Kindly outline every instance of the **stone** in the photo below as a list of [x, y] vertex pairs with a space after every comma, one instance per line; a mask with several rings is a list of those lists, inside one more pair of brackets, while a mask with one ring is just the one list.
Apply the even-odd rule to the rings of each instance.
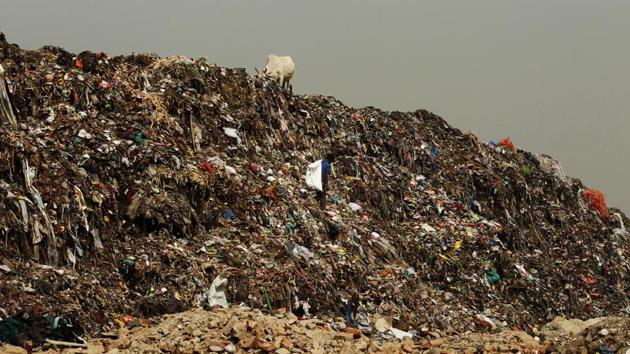
[[230, 329], [233, 331], [234, 336], [240, 339], [243, 336], [248, 332], [248, 326], [246, 321], [242, 321], [232, 325], [234, 326]]
[[232, 316], [225, 325], [222, 329], [221, 332], [224, 336], [228, 336], [237, 322], [238, 322], [238, 318], [234, 316]]
[[347, 327], [345, 331], [348, 333], [354, 334], [353, 335], [353, 337], [357, 339], [362, 337], [361, 336], [363, 335], [361, 331], [359, 329], [351, 327]]
[[257, 349], [261, 349], [266, 352], [272, 352], [277, 349], [274, 343], [272, 342], [266, 342], [258, 341], [255, 343]]
[[375, 322], [374, 326], [376, 330], [382, 333], [386, 332], [391, 326], [385, 318], [381, 317], [375, 321]]
[[352, 333], [344, 332], [336, 332], [333, 338], [336, 340], [352, 340], [354, 339], [354, 335]]
[[280, 345], [284, 348], [291, 350], [294, 346], [293, 342], [287, 338], [285, 337], [283, 337], [280, 343]]
[[405, 352], [409, 353], [413, 352], [414, 346], [414, 344], [412, 340], [407, 338], [401, 342], [401, 349]]
[[253, 335], [249, 334], [247, 335], [245, 335], [239, 338], [239, 342], [240, 346], [244, 349], [248, 349], [253, 347], [255, 341], [255, 337]]
[[224, 347], [224, 350], [229, 353], [235, 353], [237, 350], [236, 346], [233, 344], [231, 343]]
[[334, 325], [337, 329], [341, 331], [345, 330], [347, 326], [346, 325], [344, 322], [335, 322]]
[[367, 340], [363, 339], [361, 340], [359, 340], [354, 343], [354, 348], [358, 351], [363, 351], [367, 349], [369, 344]]
[[291, 352], [285, 348], [279, 348], [274, 352], [277, 354], [290, 354]]
[[0, 344], [0, 352], [10, 354], [27, 354], [27, 350], [21, 347], [14, 346], [9, 344]]

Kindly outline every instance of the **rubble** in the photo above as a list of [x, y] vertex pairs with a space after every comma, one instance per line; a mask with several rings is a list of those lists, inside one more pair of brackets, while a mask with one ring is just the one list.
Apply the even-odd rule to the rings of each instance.
[[[38, 349], [37, 353], [87, 353], [91, 354], [108, 353], [151, 353], [155, 352], [198, 353], [344, 353], [446, 353], [479, 352], [512, 353], [516, 352], [531, 353], [544, 353], [548, 345], [538, 342], [524, 332], [507, 331], [502, 333], [488, 334], [470, 334], [442, 337], [437, 339], [427, 338], [415, 342], [409, 338], [402, 339], [368, 338], [354, 328], [336, 329], [331, 325], [332, 319], [323, 320], [299, 320], [291, 313], [279, 313], [268, 315], [243, 307], [234, 307], [227, 309], [219, 309], [209, 312], [199, 308], [172, 315], [166, 315], [159, 319], [155, 325], [131, 328], [123, 328], [112, 338], [103, 338], [92, 340], [82, 344], [54, 341], [48, 342]], [[0, 350], [14, 347], [0, 345]]]
[[[598, 204], [595, 209], [582, 197], [583, 185], [578, 179], [567, 177], [552, 159], [514, 148], [482, 143], [473, 133], [463, 133], [429, 111], [385, 112], [372, 107], [350, 108], [330, 96], [293, 96], [270, 80], [250, 77], [243, 69], [220, 68], [203, 59], [163, 58], [150, 54], [111, 57], [104, 53], [70, 53], [56, 46], [24, 51], [0, 35], [0, 63], [4, 69], [0, 126], [0, 264], [1, 317], [18, 320], [25, 337], [40, 345], [47, 338], [71, 342], [112, 330], [125, 315], [143, 319], [206, 304], [213, 279], [224, 279], [227, 304], [242, 304], [269, 312], [281, 309], [301, 317], [318, 316], [343, 317], [349, 327], [374, 336], [373, 321], [380, 316], [398, 331], [486, 332], [504, 328], [532, 332], [555, 317], [586, 318], [630, 312], [628, 262], [630, 247], [627, 232], [613, 231], [627, 219], [621, 211]], [[321, 210], [304, 177], [309, 165], [332, 151], [336, 155], [326, 210]], [[68, 318], [69, 327], [56, 328], [43, 316]]]
[[630, 318], [626, 317], [608, 317], [606, 318], [599, 318], [586, 321], [572, 320], [568, 321], [563, 319], [557, 320], [545, 327], [550, 327], [551, 331], [544, 331], [548, 328], [543, 328], [543, 333], [550, 345], [549, 347], [560, 353], [599, 353], [603, 354], [612, 353], [630, 353]]
[[[543, 327], [535, 338], [524, 332], [506, 329], [492, 333], [476, 333], [448, 334], [444, 332], [430, 332], [413, 339], [407, 338], [398, 339], [380, 336], [367, 337], [354, 327], [339, 327], [335, 318], [300, 319], [290, 312], [277, 311], [267, 314], [242, 306], [226, 308], [219, 308], [209, 311], [199, 308], [171, 315], [165, 315], [141, 326], [122, 326], [114, 332], [80, 343], [55, 340], [48, 340], [32, 352], [52, 354], [75, 354], [176, 352], [181, 353], [353, 353], [554, 353], [626, 353], [630, 348], [630, 330], [628, 318], [608, 317], [584, 321], [572, 319], [557, 318]], [[0, 353], [28, 353], [27, 349], [0, 343]]]

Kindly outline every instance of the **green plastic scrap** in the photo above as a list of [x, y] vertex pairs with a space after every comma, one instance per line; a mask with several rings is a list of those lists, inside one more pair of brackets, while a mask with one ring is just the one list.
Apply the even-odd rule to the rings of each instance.
[[485, 271], [485, 274], [486, 278], [490, 284], [494, 284], [499, 282], [501, 278], [499, 274], [493, 269], [489, 269]]
[[157, 186], [151, 183], [150, 182], [150, 186], [155, 193], [158, 194], [161, 192], [160, 188]]
[[134, 136], [134, 142], [139, 145], [142, 145], [144, 142], [145, 138], [142, 133], [143, 132], [138, 131]]

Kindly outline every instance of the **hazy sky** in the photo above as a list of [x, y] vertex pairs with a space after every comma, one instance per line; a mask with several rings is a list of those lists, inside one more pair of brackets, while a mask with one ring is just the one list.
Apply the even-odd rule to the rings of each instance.
[[37, 48], [47, 44], [58, 45], [75, 52], [88, 49], [117, 54], [152, 51], [162, 55], [184, 54], [188, 56], [205, 57], [221, 66], [253, 68], [263, 68], [267, 54], [291, 55], [296, 63], [293, 89], [299, 93], [317, 93], [333, 95], [352, 106], [372, 105], [383, 109], [404, 111], [425, 108], [443, 116], [448, 122], [464, 131], [472, 130], [485, 140], [495, 140], [509, 135], [517, 145], [530, 151], [547, 153], [560, 161], [568, 174], [578, 177], [586, 184], [602, 190], [610, 203], [630, 212], [630, 25], [630, 1], [560, 0], [468, 0], [400, 1], [390, 0], [244, 1], [236, 0], [162, 1], [107, 0], [55, 1], [0, 0], [0, 30], [6, 33], [8, 40], [26, 48]]

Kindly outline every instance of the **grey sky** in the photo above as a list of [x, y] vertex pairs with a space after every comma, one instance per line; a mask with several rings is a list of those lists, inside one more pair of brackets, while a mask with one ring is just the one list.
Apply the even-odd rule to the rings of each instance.
[[59, 1], [0, 0], [0, 28], [10, 41], [31, 49], [47, 44], [59, 45], [71, 51], [100, 50], [113, 54], [151, 51], [163, 55], [181, 54], [208, 59], [222, 66], [253, 68], [263, 66], [267, 54], [291, 55], [296, 63], [294, 90], [300, 93], [319, 93], [333, 95], [352, 106], [370, 105], [390, 110], [429, 109], [464, 131], [473, 130], [486, 141], [510, 136], [518, 146], [534, 152], [544, 152], [560, 160], [568, 174], [581, 178], [586, 184], [602, 190], [611, 204], [630, 212], [630, 165], [627, 157], [630, 151], [630, 1], [550, 0], [373, 1], [369, 0], [267, 1], [260, 0], [188, 1], [159, 0]]

